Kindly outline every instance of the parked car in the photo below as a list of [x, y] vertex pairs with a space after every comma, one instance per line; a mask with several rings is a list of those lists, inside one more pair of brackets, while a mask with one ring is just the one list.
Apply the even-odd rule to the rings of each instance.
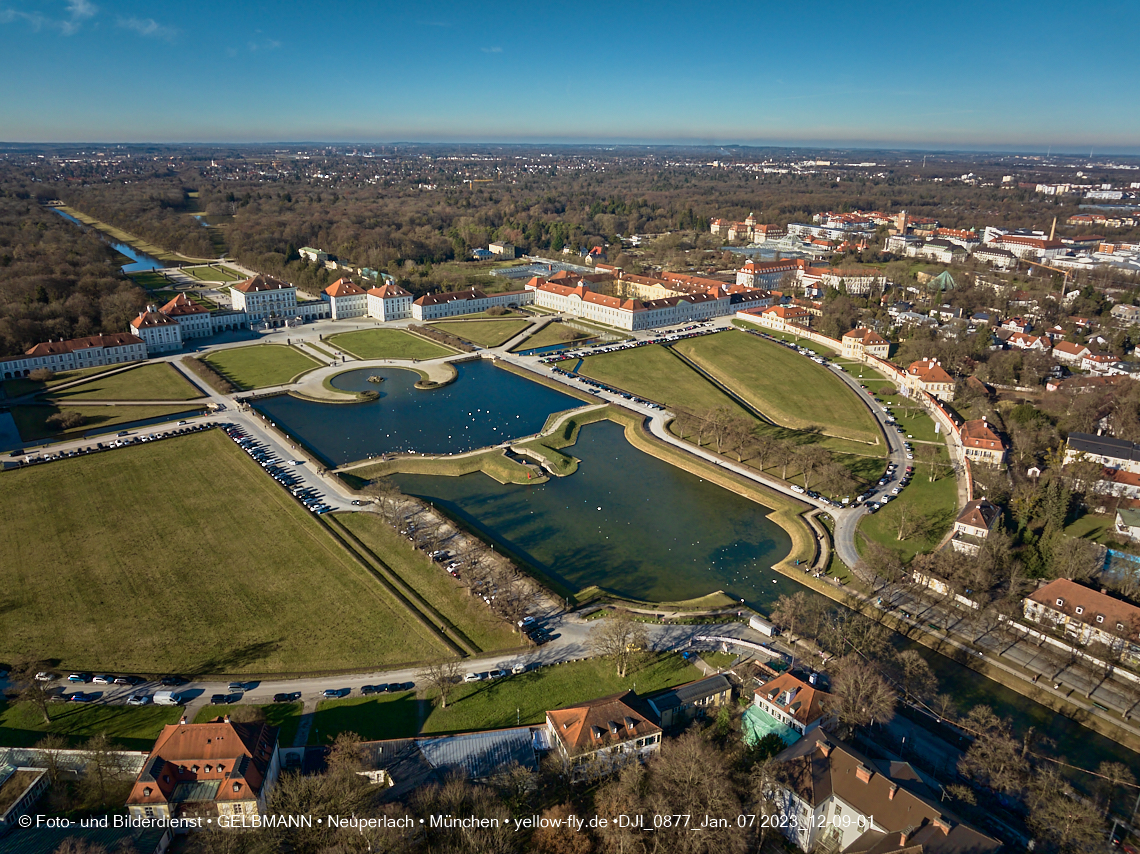
[[141, 693], [133, 695], [127, 700], [127, 704], [133, 706], [139, 706], [146, 705], [151, 703], [151, 698], [149, 694]]
[[377, 685], [365, 685], [361, 687], [361, 695], [370, 695], [387, 692], [389, 685], [386, 683], [382, 683]]
[[68, 681], [74, 683], [86, 683], [91, 682], [93, 678], [92, 674], [84, 672], [78, 672], [69, 674]]
[[177, 687], [188, 684], [190, 680], [184, 677], [175, 675], [172, 675], [161, 678], [161, 685], [165, 687]]
[[83, 692], [75, 692], [69, 696], [68, 700], [71, 702], [76, 702], [81, 703], [92, 702], [97, 698], [95, 693], [88, 694]]
[[35, 673], [35, 680], [43, 682], [55, 680], [59, 676], [50, 672], [43, 671]]
[[487, 678], [492, 680], [502, 678], [508, 675], [506, 670], [500, 669], [495, 669], [488, 672]]
[[114, 684], [116, 676], [108, 674], [101, 674], [93, 677], [94, 684], [100, 684], [107, 685]]
[[465, 675], [464, 680], [465, 683], [469, 683], [482, 681], [487, 678], [487, 674], [485, 673], [470, 672]]
[[347, 696], [351, 693], [351, 688], [341, 688], [339, 689], [327, 689], [322, 692], [322, 696], [329, 699], [340, 698]]

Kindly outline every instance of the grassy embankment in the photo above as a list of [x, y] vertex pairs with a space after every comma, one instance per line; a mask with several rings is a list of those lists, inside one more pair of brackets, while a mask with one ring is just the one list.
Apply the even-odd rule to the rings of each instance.
[[321, 366], [315, 359], [292, 347], [273, 344], [258, 344], [250, 346], [215, 351], [202, 359], [237, 389], [247, 390], [291, 383], [308, 371]]
[[458, 337], [471, 343], [486, 348], [491, 348], [500, 346], [518, 334], [529, 325], [529, 321], [521, 319], [495, 319], [493, 320], [462, 320], [432, 323], [431, 326]]
[[141, 366], [75, 385], [48, 395], [52, 400], [191, 400], [202, 397], [201, 392], [185, 379], [177, 370], [166, 362], [140, 365]]
[[45, 722], [39, 708], [28, 702], [7, 703], [0, 699], [0, 747], [30, 747], [49, 734], [63, 735], [73, 747], [80, 747], [83, 741], [101, 733], [106, 733], [114, 743], [127, 750], [150, 750], [163, 726], [177, 723], [182, 713], [181, 707], [157, 706], [132, 707], [115, 705], [59, 703], [49, 703], [51, 722]]
[[12, 398], [45, 391], [63, 384], [74, 382], [85, 377], [95, 376], [119, 369], [122, 365], [102, 366], [57, 373], [50, 381], [37, 381], [26, 378], [3, 380], [2, 385], [6, 397]]
[[[47, 439], [66, 440], [78, 438], [93, 430], [107, 431], [111, 428], [137, 421], [161, 418], [169, 418], [190, 412], [195, 408], [192, 401], [185, 405], [136, 405], [122, 406], [68, 405], [62, 409], [52, 405], [22, 405], [13, 407], [11, 413], [23, 440], [29, 442]], [[74, 412], [84, 417], [83, 425], [64, 430], [53, 424], [48, 424], [47, 419], [62, 411], [69, 413]]]
[[236, 271], [223, 265], [205, 265], [201, 266], [184, 267], [179, 271], [203, 282], [216, 282], [229, 283], [241, 281], [246, 277]]
[[[5, 473], [0, 476], [0, 525], [6, 533], [0, 544], [0, 661], [33, 657], [53, 660], [58, 668], [135, 671], [142, 673], [269, 673], [376, 667], [446, 654], [441, 644], [328, 534], [326, 528], [275, 483], [220, 431], [206, 432]], [[219, 512], [218, 496], [225, 495], [225, 512]]]
[[[413, 692], [369, 698], [321, 701], [314, 722], [314, 731], [327, 734], [318, 739], [325, 743], [329, 734], [351, 729], [366, 739], [410, 737], [421, 734], [439, 734], [543, 723], [547, 711], [636, 687], [638, 694], [643, 695], [700, 678], [701, 672], [675, 654], [663, 654], [623, 679], [618, 678], [612, 662], [597, 659], [553, 665], [497, 680], [456, 686], [444, 710], [432, 701], [436, 698], [430, 691], [422, 701]], [[310, 743], [317, 743], [318, 737], [314, 732]]]
[[259, 706], [252, 706], [248, 704], [234, 705], [208, 705], [199, 710], [192, 723], [206, 723], [229, 714], [247, 713], [252, 709], [259, 709], [263, 715], [266, 723], [280, 728], [278, 742], [281, 747], [291, 747], [295, 740], [302, 710], [302, 703], [276, 703]]
[[360, 360], [391, 359], [416, 360], [427, 360], [452, 355], [457, 351], [400, 329], [367, 329], [337, 334], [325, 339], [328, 346], [336, 348]]

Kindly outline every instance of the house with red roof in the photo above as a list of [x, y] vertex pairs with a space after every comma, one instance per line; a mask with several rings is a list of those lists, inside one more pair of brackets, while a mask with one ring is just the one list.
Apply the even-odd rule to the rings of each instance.
[[208, 337], [215, 332], [214, 324], [210, 310], [188, 298], [186, 294], [180, 293], [158, 310], [178, 323], [183, 341], [193, 338], [202, 337]]
[[143, 340], [146, 344], [148, 353], [158, 353], [179, 350], [184, 346], [179, 323], [153, 305], [149, 305], [146, 310], [130, 321], [128, 332]]
[[368, 312], [368, 302], [366, 290], [346, 278], [340, 278], [322, 291], [321, 299], [330, 304], [330, 311], [331, 319], [336, 320], [366, 316]]
[[776, 331], [782, 332], [786, 331], [797, 332], [810, 327], [812, 314], [807, 310], [801, 307], [793, 305], [774, 305], [755, 313], [751, 310], [746, 312], [747, 318]]
[[889, 354], [889, 342], [873, 330], [861, 327], [845, 333], [842, 339], [842, 356], [849, 358], [861, 359], [866, 353], [885, 360]]
[[961, 425], [960, 436], [966, 457], [973, 462], [978, 462], [990, 465], [1000, 465], [1004, 460], [1006, 448], [1002, 439], [988, 423], [984, 416], [981, 420], [967, 421]]
[[367, 291], [367, 315], [383, 322], [408, 318], [412, 317], [412, 307], [413, 299], [412, 294], [393, 282], [389, 282], [377, 287], [373, 287]]
[[954, 380], [940, 365], [939, 360], [920, 360], [911, 364], [904, 373], [904, 383], [907, 388], [917, 391], [925, 391], [940, 400], [948, 402], [952, 400], [954, 395]]
[[1140, 608], [1065, 578], [1060, 578], [1043, 585], [1023, 599], [1023, 614], [1028, 620], [1062, 632], [1067, 640], [1083, 646], [1097, 644], [1111, 648], [1128, 661], [1140, 661]]
[[528, 290], [506, 292], [489, 295], [478, 289], [471, 288], [463, 291], [428, 294], [416, 299], [412, 304], [412, 317], [417, 320], [435, 320], [450, 317], [483, 312], [493, 307], [508, 307], [534, 303], [534, 294]]
[[226, 816], [236, 820], [264, 814], [268, 796], [279, 776], [278, 728], [264, 723], [235, 723], [227, 716], [207, 723], [189, 724], [185, 722], [164, 727], [131, 789], [126, 805], [131, 816], [136, 819]]
[[1003, 512], [1000, 507], [983, 498], [969, 501], [955, 521], [951, 545], [954, 550], [972, 555], [978, 553], [982, 543], [999, 523]]
[[652, 721], [651, 714], [632, 691], [626, 691], [570, 707], [548, 711], [546, 715], [546, 727], [551, 745], [576, 778], [589, 778], [611, 772], [632, 761], [644, 761], [661, 748], [662, 728]]
[[1062, 340], [1054, 343], [1052, 350], [1053, 357], [1058, 360], [1073, 363], [1078, 362], [1091, 352], [1089, 348], [1082, 344]]

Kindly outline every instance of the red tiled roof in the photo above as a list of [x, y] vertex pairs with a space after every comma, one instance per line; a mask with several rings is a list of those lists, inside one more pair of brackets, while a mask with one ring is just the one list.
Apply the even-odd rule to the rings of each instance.
[[[1067, 615], [1074, 620], [1092, 625], [1110, 634], [1136, 640], [1140, 631], [1140, 608], [1078, 584], [1069, 579], [1061, 578], [1046, 584], [1025, 598]], [[1076, 615], [1076, 607], [1082, 607], [1082, 614]], [[1098, 616], [1103, 617], [1103, 621], [1097, 622]], [[1063, 604], [1057, 605], [1058, 599]]]
[[263, 724], [231, 723], [221, 718], [209, 723], [168, 725], [164, 727], [131, 791], [127, 804], [152, 804], [169, 802], [179, 784], [218, 782], [218, 788], [213, 801], [241, 801], [258, 798], [271, 763], [278, 735], [278, 728]]
[[209, 314], [208, 310], [202, 306], [195, 303], [188, 299], [185, 294], [179, 294], [161, 307], [160, 312], [172, 317], [205, 314]]
[[921, 360], [913, 363], [909, 366], [907, 373], [918, 378], [923, 384], [941, 383], [945, 384], [954, 382], [952, 377], [934, 360]]
[[861, 341], [865, 347], [870, 346], [878, 346], [889, 345], [889, 342], [873, 330], [865, 328], [856, 328], [842, 335], [844, 339], [856, 339]]
[[985, 499], [976, 499], [967, 503], [957, 518], [957, 522], [966, 525], [980, 529], [990, 530], [993, 524], [1001, 514], [1001, 508]]
[[338, 297], [355, 296], [364, 294], [365, 292], [362, 288], [345, 278], [341, 278], [327, 287], [324, 292], [334, 298]]
[[466, 301], [486, 298], [486, 294], [477, 289], [469, 289], [464, 291], [433, 294], [423, 296], [416, 300], [415, 304], [420, 306], [445, 304], [456, 301]]
[[412, 295], [408, 291], [393, 283], [389, 283], [379, 287], [375, 287], [366, 292], [370, 295], [383, 298], [407, 297]]
[[272, 277], [263, 274], [259, 274], [253, 277], [231, 287], [243, 293], [253, 293], [287, 289], [293, 288], [293, 286]]
[[131, 333], [111, 333], [61, 341], [43, 342], [35, 345], [26, 351], [25, 355], [36, 357], [74, 352], [80, 350], [104, 347], [118, 347], [145, 343], [141, 339]]
[[775, 678], [756, 689], [755, 694], [762, 697], [768, 702], [806, 727], [813, 723], [824, 715], [826, 701], [830, 699], [830, 695], [807, 684], [790, 674], [786, 673]]
[[140, 329], [144, 327], [156, 327], [166, 325], [177, 324], [177, 321], [165, 314], [157, 311], [148, 311], [142, 313], [131, 321], [130, 325], [136, 329]]
[[661, 733], [661, 729], [631, 704], [637, 700], [632, 690], [597, 699], [577, 706], [546, 712], [555, 736], [565, 745], [568, 754], [573, 755], [592, 752], [616, 743]]

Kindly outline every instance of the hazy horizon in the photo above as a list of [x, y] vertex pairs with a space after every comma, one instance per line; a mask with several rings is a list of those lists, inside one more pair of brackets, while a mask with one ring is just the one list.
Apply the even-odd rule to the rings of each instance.
[[1140, 27], [1140, 5], [1094, 0], [1079, 10], [1089, 20], [1113, 22], [1086, 37], [1098, 50], [1095, 79], [1057, 59], [1081, 47], [1070, 32], [1074, 8], [1056, 2], [960, 5], [937, 13], [878, 15], [826, 0], [805, 11], [778, 4], [742, 12], [673, 3], [584, 4], [567, 13], [519, 3], [342, 3], [324, 7], [309, 0], [287, 0], [270, 8], [206, 0], [194, 5], [123, 0], [113, 6], [92, 0], [10, 0], [0, 7], [0, 33], [7, 37], [0, 68], [13, 85], [0, 107], [0, 137], [13, 143], [268, 144], [398, 144], [398, 140], [445, 144], [702, 145], [1065, 154], [1140, 155], [1140, 125], [1128, 37]]

